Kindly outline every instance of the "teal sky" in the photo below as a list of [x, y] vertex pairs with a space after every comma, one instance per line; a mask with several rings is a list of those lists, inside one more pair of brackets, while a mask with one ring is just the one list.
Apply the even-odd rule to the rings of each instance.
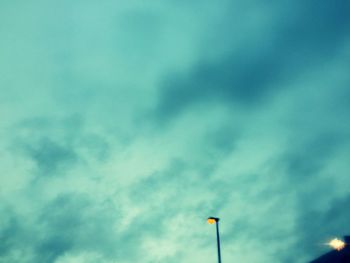
[[323, 244], [332, 237], [350, 234], [350, 176], [350, 73], [350, 2], [346, 0], [311, 0], [295, 1], [227, 0], [215, 1], [65, 0], [1, 0], [0, 8], [0, 263], [188, 263], [216, 263], [215, 228], [205, 223], [208, 216], [221, 217], [222, 251], [223, 262], [307, 262], [328, 250]]

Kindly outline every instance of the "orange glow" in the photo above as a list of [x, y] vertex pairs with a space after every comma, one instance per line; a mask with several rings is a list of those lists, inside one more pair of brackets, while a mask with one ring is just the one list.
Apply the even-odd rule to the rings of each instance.
[[215, 224], [216, 222], [216, 220], [212, 218], [208, 218], [207, 222], [210, 224]]
[[342, 250], [345, 246], [346, 244], [341, 240], [336, 238], [332, 240], [328, 243], [329, 246], [338, 251]]

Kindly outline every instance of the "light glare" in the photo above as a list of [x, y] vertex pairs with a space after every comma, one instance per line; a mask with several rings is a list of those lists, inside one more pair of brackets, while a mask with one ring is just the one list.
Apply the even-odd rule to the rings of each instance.
[[336, 238], [332, 240], [328, 243], [329, 246], [338, 251], [342, 250], [345, 246], [346, 245], [345, 242], [344, 242], [341, 240]]

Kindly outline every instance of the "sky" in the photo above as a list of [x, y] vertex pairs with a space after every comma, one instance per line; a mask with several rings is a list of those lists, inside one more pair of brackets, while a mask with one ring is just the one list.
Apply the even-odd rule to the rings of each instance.
[[252, 0], [188, 1], [176, 0], [74, 0], [1, 0], [0, 9], [0, 263], [158, 263], [209, 263], [217, 261], [215, 227], [206, 223], [208, 216], [219, 216], [223, 262], [306, 262], [328, 251], [324, 244], [331, 238], [350, 234], [350, 173], [350, 121], [350, 2], [346, 0], [274, 0], [270, 1]]

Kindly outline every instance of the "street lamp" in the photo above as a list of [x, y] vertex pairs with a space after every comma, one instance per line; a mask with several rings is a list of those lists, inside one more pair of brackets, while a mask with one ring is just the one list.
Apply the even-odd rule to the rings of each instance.
[[343, 241], [339, 239], [336, 238], [332, 240], [328, 243], [326, 244], [328, 245], [334, 249], [338, 251], [342, 250], [346, 245], [347, 244]]
[[216, 224], [217, 243], [218, 255], [218, 263], [221, 263], [221, 258], [220, 243], [219, 226], [219, 220], [221, 219], [214, 217], [209, 217], [207, 220], [208, 223], [211, 224]]

